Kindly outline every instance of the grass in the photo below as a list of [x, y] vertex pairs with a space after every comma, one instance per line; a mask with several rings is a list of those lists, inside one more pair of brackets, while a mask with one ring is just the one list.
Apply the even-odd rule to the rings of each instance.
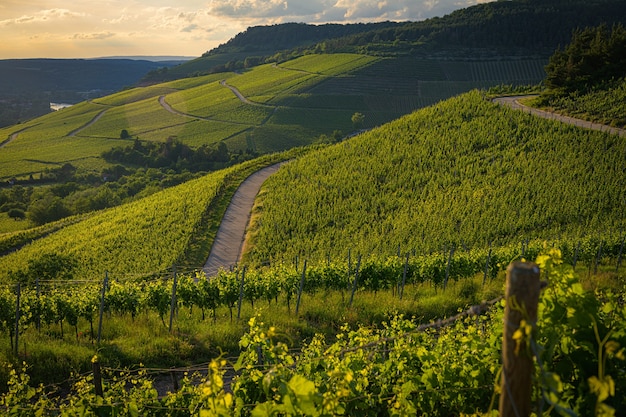
[[2, 234], [7, 233], [19, 231], [23, 230], [28, 229], [34, 226], [31, 221], [26, 219], [22, 220], [16, 220], [9, 217], [7, 213], [0, 213], [0, 239]]
[[[230, 357], [237, 357], [239, 350], [238, 341], [247, 329], [248, 318], [258, 316], [259, 320], [276, 327], [280, 335], [292, 347], [300, 346], [320, 332], [330, 339], [345, 325], [354, 328], [361, 325], [376, 326], [398, 314], [424, 322], [456, 314], [458, 310], [492, 297], [501, 292], [502, 284], [500, 279], [490, 283], [484, 290], [480, 288], [481, 277], [476, 277], [471, 285], [472, 291], [464, 291], [468, 283], [451, 283], [445, 293], [426, 284], [406, 287], [403, 301], [389, 291], [356, 293], [352, 307], [348, 306], [350, 293], [333, 291], [302, 295], [299, 317], [295, 315], [295, 300], [288, 309], [284, 297], [279, 297], [278, 303], [258, 300], [254, 305], [247, 301], [242, 302], [241, 319], [237, 319], [237, 308], [233, 312], [234, 316], [231, 322], [229, 308], [218, 307], [215, 321], [207, 311], [203, 320], [201, 310], [179, 307], [171, 333], [167, 329], [168, 317], [163, 324], [155, 312], [143, 311], [135, 317], [108, 314], [104, 315], [102, 341], [99, 346], [91, 340], [89, 323], [81, 319], [78, 326], [78, 339], [74, 328], [65, 324], [62, 336], [59, 324], [42, 327], [41, 332], [32, 326], [20, 336], [19, 358], [13, 357], [6, 331], [0, 335], [0, 363], [14, 363], [24, 360], [28, 363], [34, 383], [57, 383], [70, 378], [71, 374], [89, 371], [91, 357], [97, 353], [106, 367], [118, 368], [143, 366], [164, 369], [207, 362], [225, 352]], [[0, 380], [7, 377], [0, 372]]]

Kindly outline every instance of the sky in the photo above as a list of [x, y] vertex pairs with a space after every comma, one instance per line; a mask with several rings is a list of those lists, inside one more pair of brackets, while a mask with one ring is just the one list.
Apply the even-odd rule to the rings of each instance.
[[0, 59], [23, 58], [88, 58], [112, 56], [185, 56], [196, 57], [226, 41], [251, 26], [296, 22], [316, 24], [390, 21], [417, 21], [436, 16], [443, 16], [457, 9], [493, 0], [175, 0], [0, 0]]

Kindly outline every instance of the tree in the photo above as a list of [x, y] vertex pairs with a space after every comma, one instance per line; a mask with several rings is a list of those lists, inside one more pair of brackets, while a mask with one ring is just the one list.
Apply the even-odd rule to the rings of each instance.
[[8, 216], [13, 219], [17, 221], [17, 220], [21, 220], [25, 219], [26, 215], [25, 211], [24, 210], [17, 208], [13, 208], [8, 211]]
[[598, 84], [612, 79], [626, 76], [626, 29], [621, 25], [616, 25], [610, 31], [605, 24], [594, 28], [586, 28], [582, 30], [578, 30], [573, 33], [571, 43], [563, 50], [556, 51], [551, 57], [546, 68], [546, 86], [552, 89], [561, 90], [567, 93], [575, 91], [584, 91]]
[[352, 115], [352, 116], [351, 120], [353, 124], [355, 130], [358, 130], [362, 128], [365, 120], [365, 116], [361, 113], [357, 112]]
[[68, 280], [73, 278], [73, 270], [76, 268], [77, 264], [76, 260], [70, 256], [54, 253], [42, 254], [39, 258], [30, 259], [28, 262], [28, 271], [27, 276], [32, 282], [38, 278], [41, 280], [52, 280], [57, 279]]
[[58, 220], [71, 214], [70, 210], [66, 206], [61, 198], [54, 195], [49, 191], [40, 198], [33, 201], [28, 208], [28, 216], [35, 224], [40, 225], [57, 220]]
[[129, 133], [126, 129], [122, 129], [120, 135], [120, 139], [129, 139], [131, 137]]

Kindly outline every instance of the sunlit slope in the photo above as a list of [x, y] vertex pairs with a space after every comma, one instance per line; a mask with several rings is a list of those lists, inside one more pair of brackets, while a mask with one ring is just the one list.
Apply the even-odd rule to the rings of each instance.
[[395, 253], [398, 248], [426, 253], [455, 245], [459, 247], [486, 247], [490, 244], [518, 243], [527, 238], [574, 238], [619, 233], [626, 225], [626, 141], [617, 136], [578, 128], [498, 106], [474, 91], [421, 110], [367, 133], [299, 159], [267, 181], [259, 210], [261, 215], [255, 231], [251, 259], [262, 261], [270, 259], [291, 259], [298, 255], [312, 260], [343, 256], [349, 251], [366, 255]]
[[365, 127], [377, 126], [420, 108], [472, 88], [504, 84], [538, 83], [543, 77], [542, 60], [477, 62], [461, 62], [407, 58], [384, 58], [355, 54], [328, 54], [324, 55], [309, 55], [278, 64], [266, 64], [238, 73], [229, 72], [179, 80], [151, 86], [130, 89], [86, 103], [82, 103], [25, 123], [0, 130], [0, 138], [4, 145], [0, 150], [0, 180], [37, 174], [48, 168], [55, 168], [68, 162], [85, 170], [99, 171], [107, 164], [100, 156], [104, 150], [129, 143], [120, 139], [123, 130], [142, 140], [161, 142], [173, 137], [192, 146], [224, 142], [231, 151], [251, 149], [261, 153], [278, 151], [311, 143], [321, 135], [340, 131], [346, 134], [353, 132], [352, 115], [357, 112], [365, 114]]
[[[230, 196], [245, 177], [257, 170], [281, 159], [280, 155], [264, 157], [237, 165], [162, 191], [143, 199], [89, 215], [83, 220], [68, 221], [58, 227], [50, 227], [48, 236], [33, 229], [32, 236], [35, 240], [16, 251], [0, 257], [0, 282], [6, 282], [12, 271], [26, 271], [29, 260], [35, 260], [48, 254], [57, 254], [70, 257], [77, 261], [76, 278], [97, 278], [107, 271], [114, 276], [137, 275], [170, 269], [174, 265], [193, 263], [193, 267], [201, 267], [208, 254], [213, 237]], [[3, 240], [5, 249], [11, 245], [10, 239]]]

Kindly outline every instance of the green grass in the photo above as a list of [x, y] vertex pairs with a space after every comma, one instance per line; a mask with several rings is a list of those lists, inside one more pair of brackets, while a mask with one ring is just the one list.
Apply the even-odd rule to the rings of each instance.
[[131, 89], [122, 91], [118, 93], [94, 100], [93, 102], [110, 106], [119, 106], [155, 97], [177, 91], [176, 89], [165, 85], [156, 85], [157, 86], [131, 88]]
[[24, 230], [33, 227], [32, 222], [26, 219], [22, 220], [16, 220], [9, 217], [7, 213], [0, 213], [0, 240], [2, 239], [2, 235], [6, 233], [14, 232]]
[[[103, 366], [119, 368], [143, 366], [161, 369], [203, 363], [224, 353], [231, 358], [239, 354], [239, 339], [247, 330], [248, 318], [256, 316], [263, 322], [279, 329], [278, 338], [293, 347], [301, 346], [319, 332], [331, 340], [341, 327], [376, 326], [398, 314], [424, 322], [453, 315], [460, 309], [493, 297], [501, 292], [502, 282], [499, 278], [481, 290], [478, 277], [466, 282], [452, 283], [445, 293], [435, 291], [427, 284], [406, 286], [403, 301], [389, 291], [375, 293], [362, 291], [356, 293], [351, 307], [347, 304], [351, 295], [347, 292], [330, 291], [302, 295], [299, 316], [295, 316], [295, 306], [293, 300], [289, 309], [283, 297], [279, 297], [278, 303], [258, 300], [254, 305], [247, 301], [242, 304], [241, 319], [237, 320], [237, 308], [232, 321], [228, 307], [217, 308], [215, 321], [208, 310], [203, 321], [201, 311], [180, 306], [174, 320], [172, 333], [168, 332], [169, 315], [163, 324], [157, 314], [146, 309], [133, 318], [129, 315], [105, 314], [102, 329], [102, 341], [100, 345], [92, 344], [90, 324], [82, 318], [78, 324], [78, 339], [74, 328], [65, 323], [62, 331], [58, 324], [44, 325], [39, 332], [34, 326], [26, 330], [20, 337], [19, 356], [28, 363], [34, 383], [46, 383], [63, 381], [70, 378], [72, 372], [79, 373], [89, 372], [91, 357], [97, 353]], [[0, 362], [16, 362], [11, 352], [7, 332], [0, 333]], [[463, 290], [470, 287], [471, 291]]]
[[306, 72], [330, 76], [334, 76], [352, 72], [366, 67], [380, 60], [380, 58], [371, 57], [366, 55], [346, 54], [333, 54], [331, 55], [310, 55], [301, 57], [279, 65], [280, 68]]

